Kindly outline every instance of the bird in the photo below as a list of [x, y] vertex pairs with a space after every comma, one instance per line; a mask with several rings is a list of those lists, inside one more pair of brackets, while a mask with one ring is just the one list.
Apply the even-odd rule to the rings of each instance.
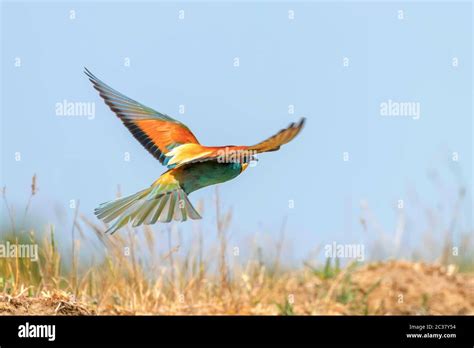
[[111, 109], [143, 147], [163, 165], [167, 167], [166, 171], [147, 188], [131, 195], [100, 204], [94, 211], [95, 215], [105, 223], [112, 223], [105, 232], [112, 234], [130, 223], [132, 227], [177, 221], [195, 220], [202, 218], [188, 198], [191, 193], [202, 188], [232, 180], [245, 171], [252, 161], [258, 161], [258, 153], [277, 151], [283, 145], [294, 139], [301, 131], [305, 123], [304, 117], [263, 141], [251, 146], [205, 146], [200, 144], [196, 137], [186, 125], [171, 117], [146, 106], [128, 97], [107, 85], [99, 79], [85, 67], [84, 72], [107, 106]]

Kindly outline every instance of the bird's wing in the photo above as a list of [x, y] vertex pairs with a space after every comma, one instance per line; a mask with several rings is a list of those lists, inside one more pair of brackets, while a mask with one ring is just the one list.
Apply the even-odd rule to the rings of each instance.
[[198, 146], [190, 144], [181, 146], [170, 152], [167, 156], [173, 156], [173, 160], [169, 161], [169, 166], [175, 168], [187, 164], [216, 160], [221, 163], [233, 161], [241, 161], [246, 162], [250, 161], [255, 153], [274, 151], [278, 150], [280, 146], [289, 142], [297, 136], [303, 127], [306, 119], [302, 118], [298, 123], [292, 123], [286, 128], [282, 130], [273, 136], [255, 145], [249, 146], [228, 146], [210, 147]]
[[166, 165], [174, 156], [165, 156], [176, 147], [185, 144], [200, 144], [193, 133], [183, 124], [167, 115], [158, 112], [150, 108], [145, 106], [113, 89], [96, 77], [85, 67], [85, 73], [95, 88], [113, 112], [117, 115], [132, 134], [149, 152], [163, 164]]
[[264, 152], [275, 151], [279, 149], [281, 145], [283, 145], [289, 142], [296, 137], [303, 127], [305, 122], [305, 118], [303, 118], [297, 123], [292, 123], [286, 128], [281, 130], [276, 134], [269, 138], [257, 144], [248, 147], [247, 150], [255, 151], [258, 153]]

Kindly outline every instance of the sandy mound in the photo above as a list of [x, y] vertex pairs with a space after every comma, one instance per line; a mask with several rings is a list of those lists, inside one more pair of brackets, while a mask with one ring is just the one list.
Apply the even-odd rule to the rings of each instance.
[[436, 315], [447, 314], [474, 314], [474, 275], [458, 274], [454, 265], [446, 267], [442, 266], [402, 261], [391, 261], [382, 263], [373, 263], [356, 270], [352, 276], [353, 284], [362, 296], [366, 295], [366, 301], [369, 314], [431, 314]]
[[65, 293], [57, 291], [53, 293], [45, 293], [44, 291], [40, 297], [30, 297], [23, 295], [13, 297], [11, 296], [0, 295], [0, 315], [89, 315], [94, 314], [94, 311], [87, 309], [85, 305], [77, 303], [72, 297]]

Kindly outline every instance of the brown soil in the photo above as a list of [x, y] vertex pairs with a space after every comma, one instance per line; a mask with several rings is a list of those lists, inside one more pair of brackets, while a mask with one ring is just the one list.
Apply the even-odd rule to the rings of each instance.
[[83, 304], [78, 303], [71, 298], [68, 294], [59, 291], [52, 293], [44, 293], [39, 297], [30, 297], [23, 295], [13, 297], [0, 295], [0, 315], [89, 315], [94, 314], [94, 311], [89, 309]]

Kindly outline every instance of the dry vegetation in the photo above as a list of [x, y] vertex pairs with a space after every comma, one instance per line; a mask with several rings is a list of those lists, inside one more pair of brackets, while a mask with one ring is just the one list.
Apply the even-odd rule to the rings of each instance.
[[[202, 232], [197, 227], [195, 242], [185, 250], [172, 242], [173, 229], [165, 230], [168, 243], [166, 253], [155, 250], [157, 232], [149, 227], [137, 230], [128, 229], [112, 236], [104, 235], [105, 226], [96, 224], [83, 217], [76, 216], [72, 230], [73, 240], [72, 253], [62, 253], [58, 247], [53, 226], [49, 226], [47, 232], [39, 235], [34, 231], [15, 231], [13, 216], [11, 225], [14, 233], [2, 236], [2, 240], [14, 243], [39, 244], [40, 259], [35, 263], [27, 258], [0, 258], [0, 314], [33, 314], [83, 315], [98, 314], [114, 315], [139, 314], [230, 314], [269, 314], [273, 315], [336, 314], [435, 314], [474, 314], [474, 275], [469, 272], [459, 272], [459, 265], [446, 258], [435, 264], [396, 260], [364, 264], [350, 263], [341, 268], [338, 260], [328, 259], [324, 265], [314, 266], [307, 263], [299, 269], [291, 269], [280, 263], [281, 243], [277, 243], [274, 260], [264, 262], [258, 258], [251, 258], [244, 262], [231, 262], [228, 256], [227, 233], [231, 219], [231, 212], [222, 212], [217, 194], [216, 205], [218, 246], [212, 250], [203, 249]], [[80, 262], [80, 256], [86, 250], [85, 245], [103, 250], [103, 257], [98, 261]], [[25, 210], [26, 216], [31, 200], [36, 192], [34, 180], [30, 199]]]

